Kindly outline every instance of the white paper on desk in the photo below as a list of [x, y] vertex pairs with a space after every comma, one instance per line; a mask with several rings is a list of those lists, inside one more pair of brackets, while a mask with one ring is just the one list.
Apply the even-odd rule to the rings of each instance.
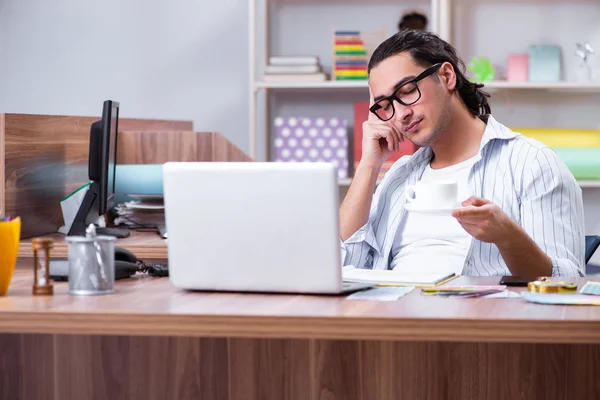
[[593, 296], [577, 294], [567, 294], [559, 293], [549, 294], [530, 292], [523, 292], [522, 297], [531, 302], [543, 304], [575, 305], [600, 305], [600, 301], [597, 297]]
[[398, 287], [380, 287], [363, 290], [352, 294], [347, 297], [347, 299], [352, 300], [364, 300], [387, 301], [395, 301], [407, 294], [411, 292], [414, 288], [414, 286], [402, 286]]
[[519, 298], [522, 296], [518, 293], [513, 291], [505, 290], [500, 292], [489, 294], [490, 295], [481, 296], [481, 298]]
[[135, 201], [131, 201], [129, 202], [125, 202], [123, 206], [127, 209], [140, 210], [164, 210], [165, 208], [164, 204], [146, 203]]
[[412, 275], [404, 275], [392, 270], [380, 270], [362, 269], [351, 266], [345, 266], [343, 269], [343, 280], [349, 282], [353, 282], [379, 284], [402, 284], [410, 286], [423, 285], [435, 285], [455, 275], [453, 274], [421, 275], [416, 274]]

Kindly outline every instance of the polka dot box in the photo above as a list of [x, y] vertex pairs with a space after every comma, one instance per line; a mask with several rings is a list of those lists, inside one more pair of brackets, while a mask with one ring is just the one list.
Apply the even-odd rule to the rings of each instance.
[[274, 142], [274, 161], [283, 162], [332, 162], [338, 169], [338, 178], [343, 179], [348, 177], [348, 121], [337, 118], [276, 117], [274, 121], [275, 129]]

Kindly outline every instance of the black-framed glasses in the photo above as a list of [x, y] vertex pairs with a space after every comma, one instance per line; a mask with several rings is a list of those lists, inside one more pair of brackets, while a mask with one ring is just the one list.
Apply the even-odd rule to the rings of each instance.
[[416, 103], [421, 97], [421, 93], [417, 83], [435, 72], [444, 63], [438, 63], [429, 67], [413, 79], [406, 82], [397, 88], [395, 90], [393, 94], [385, 98], [379, 100], [372, 105], [369, 110], [377, 116], [381, 121], [389, 121], [395, 114], [394, 100], [405, 106], [409, 106]]

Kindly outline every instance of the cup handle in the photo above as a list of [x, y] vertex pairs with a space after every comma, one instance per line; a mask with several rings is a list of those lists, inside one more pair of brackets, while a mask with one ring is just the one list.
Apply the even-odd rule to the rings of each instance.
[[415, 189], [415, 185], [407, 185], [405, 191], [405, 196], [407, 201], [410, 202], [412, 202], [417, 198], [413, 197], [416, 193]]

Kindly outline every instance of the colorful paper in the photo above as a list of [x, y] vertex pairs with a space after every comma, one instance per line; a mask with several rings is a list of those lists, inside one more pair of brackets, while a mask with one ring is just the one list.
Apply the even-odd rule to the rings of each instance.
[[21, 226], [21, 221], [19, 217], [6, 221], [0, 222], [0, 297], [6, 294], [10, 285], [14, 271], [18, 254]]
[[596, 180], [600, 179], [600, 148], [555, 148], [553, 149], [565, 164], [576, 179], [581, 180]]
[[513, 131], [536, 140], [552, 148], [574, 148], [595, 147], [600, 148], [600, 130], [596, 129], [554, 128], [544, 128], [532, 127], [528, 128], [522, 127], [510, 127]]
[[600, 298], [582, 294], [550, 294], [530, 292], [524, 291], [521, 296], [530, 302], [542, 304], [563, 305], [600, 305]]

